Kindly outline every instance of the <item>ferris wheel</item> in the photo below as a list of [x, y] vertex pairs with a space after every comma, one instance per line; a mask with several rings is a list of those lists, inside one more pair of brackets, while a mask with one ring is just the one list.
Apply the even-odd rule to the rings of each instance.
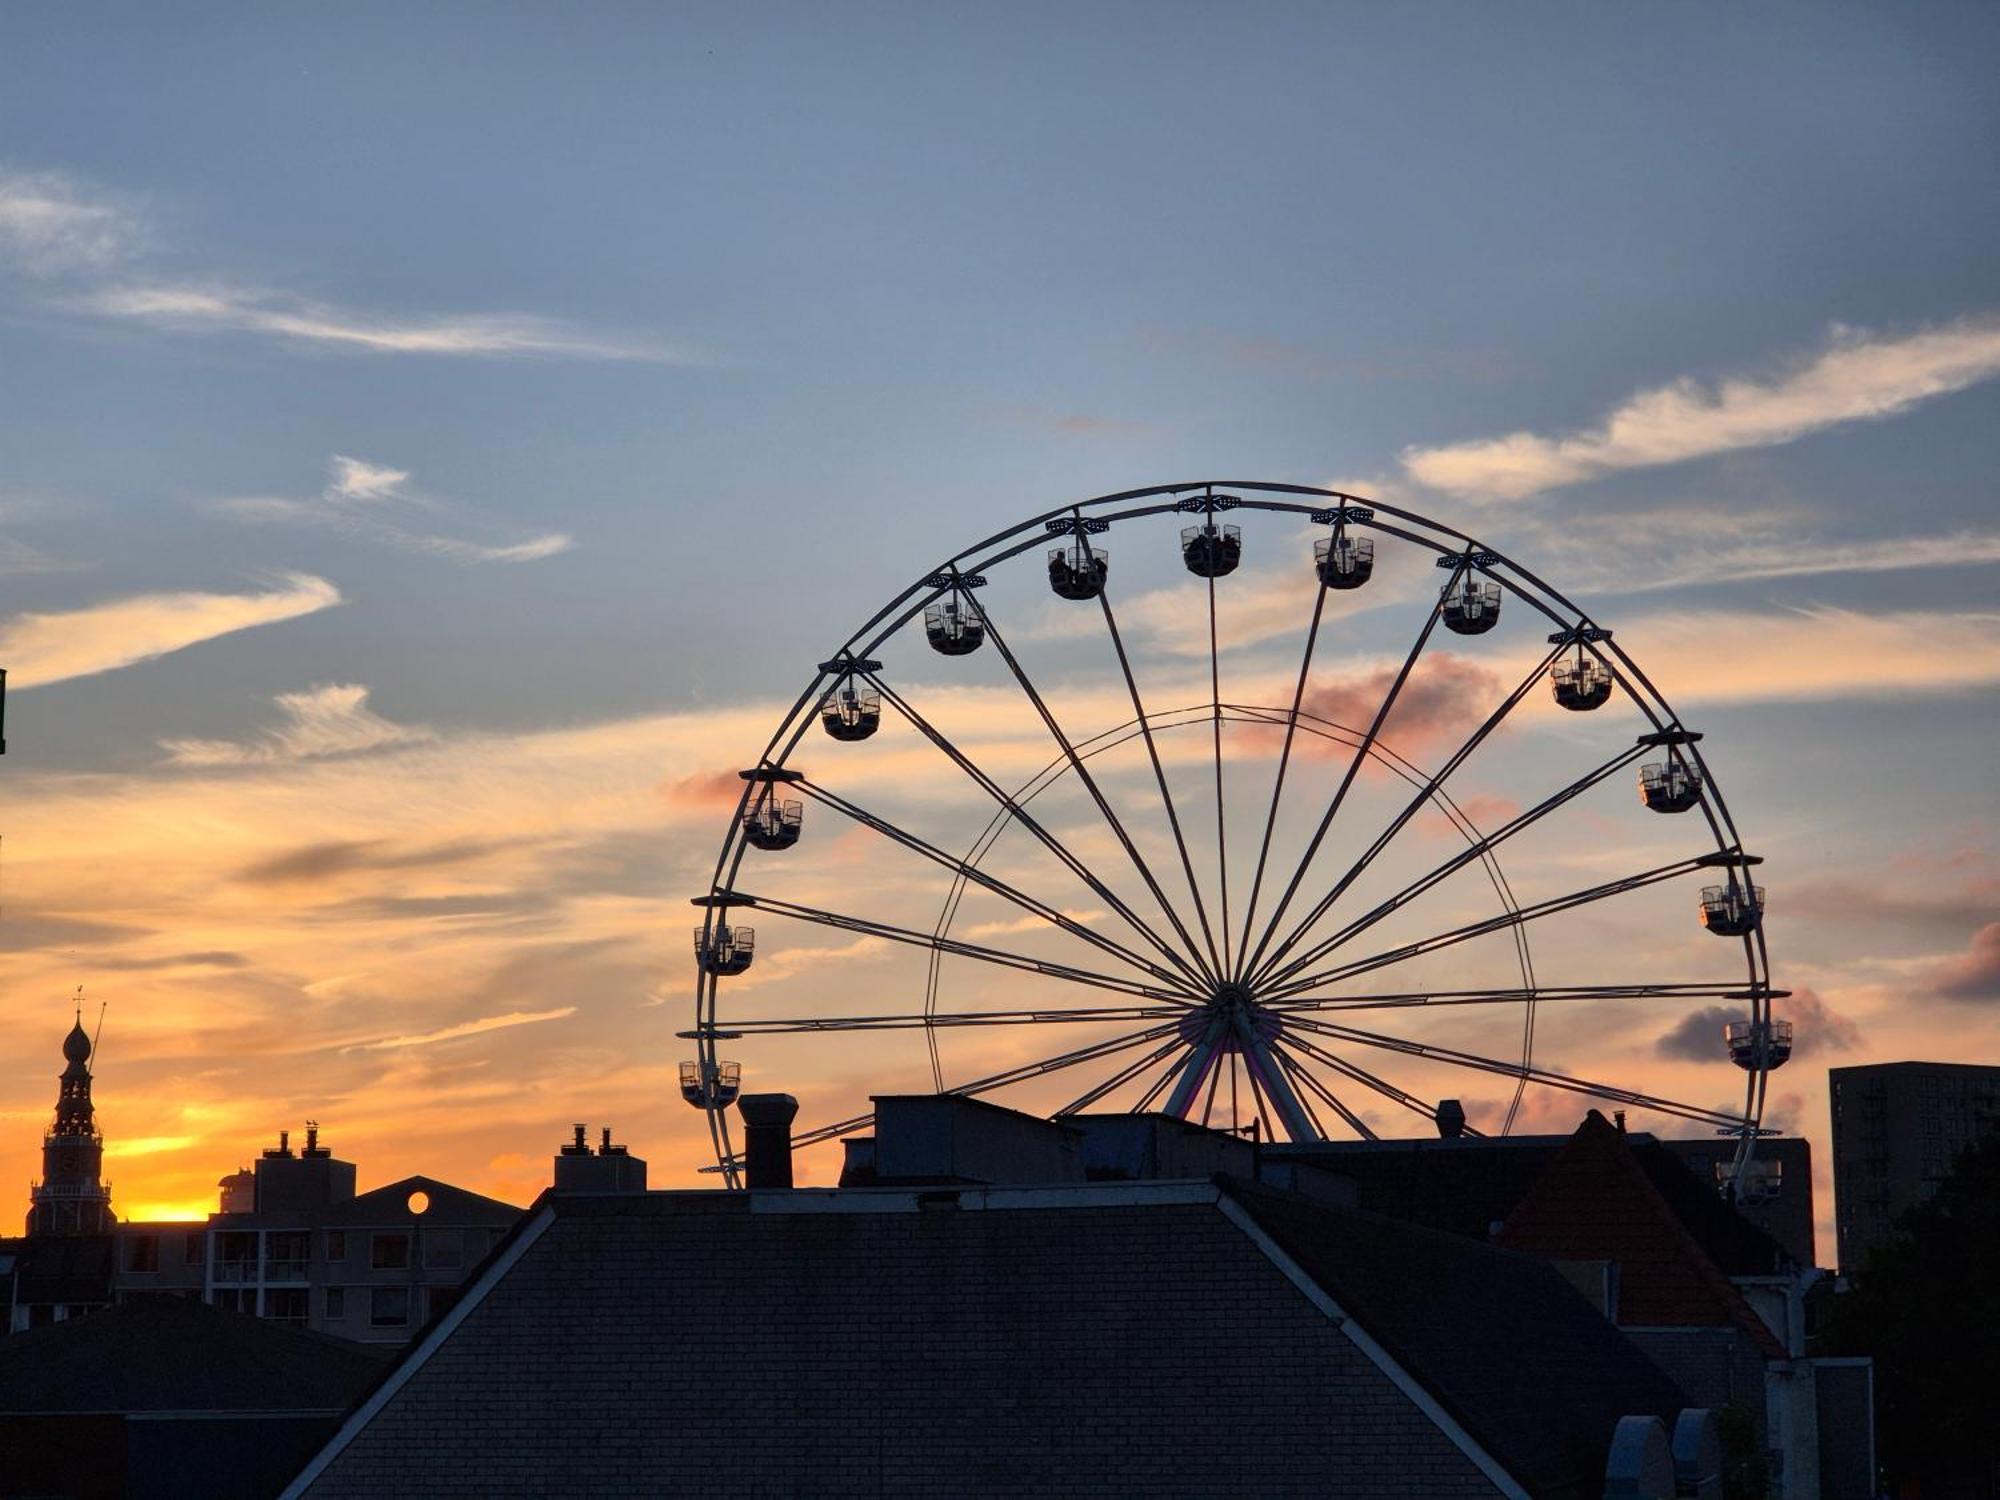
[[[800, 1151], [867, 1134], [869, 1094], [936, 1090], [1051, 1115], [1153, 1111], [1295, 1144], [1409, 1131], [1411, 1115], [1471, 1135], [1503, 1135], [1594, 1100], [1730, 1140], [1723, 1189], [1753, 1198], [1768, 1186], [1752, 1165], [1770, 1073], [1791, 1055], [1792, 1027], [1774, 1016], [1761, 887], [1700, 743], [1608, 627], [1519, 563], [1450, 525], [1355, 495], [1286, 484], [1217, 481], [1129, 491], [1068, 504], [1022, 521], [928, 568], [838, 644], [747, 767], [694, 931], [694, 1059], [680, 1065], [683, 1098], [705, 1112], [719, 1172], [735, 1187], [742, 1163], [728, 1113], [745, 1076], [813, 1084], [793, 1142]], [[1682, 1057], [1693, 1103], [1594, 1076], [1564, 1060], [1582, 1050], [1640, 1065], [1650, 1031], [1677, 1024], [1745, 1074], [1733, 1088]]]

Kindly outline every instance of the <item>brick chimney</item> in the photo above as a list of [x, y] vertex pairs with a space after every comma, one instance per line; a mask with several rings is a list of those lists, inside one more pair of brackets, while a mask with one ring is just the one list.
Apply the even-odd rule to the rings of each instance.
[[745, 1125], [745, 1182], [749, 1189], [790, 1189], [793, 1185], [790, 1127], [798, 1111], [798, 1102], [792, 1095], [774, 1094], [743, 1094], [738, 1101], [738, 1108]]

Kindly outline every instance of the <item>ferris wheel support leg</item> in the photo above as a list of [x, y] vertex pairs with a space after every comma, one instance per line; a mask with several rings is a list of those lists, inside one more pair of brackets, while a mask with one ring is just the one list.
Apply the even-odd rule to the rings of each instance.
[[1163, 1107], [1165, 1113], [1183, 1119], [1189, 1118], [1201, 1089], [1219, 1060], [1225, 1025], [1221, 1020], [1212, 1022], [1200, 1042], [1196, 1043], [1175, 1087]]
[[1321, 1137], [1266, 1042], [1255, 1034], [1254, 1029], [1246, 1020], [1239, 1018], [1236, 1024], [1246, 1068], [1253, 1083], [1268, 1099], [1285, 1127], [1289, 1140], [1296, 1142], [1317, 1140]]

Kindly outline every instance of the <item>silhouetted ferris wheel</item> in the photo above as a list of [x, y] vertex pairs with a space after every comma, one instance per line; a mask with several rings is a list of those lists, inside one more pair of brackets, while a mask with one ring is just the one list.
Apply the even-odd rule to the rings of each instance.
[[[682, 1065], [683, 1097], [706, 1112], [719, 1168], [735, 1186], [740, 1159], [729, 1117], [746, 1055], [773, 1084], [824, 1078], [794, 1137], [799, 1149], [866, 1133], [869, 1092], [951, 1091], [1052, 1115], [1149, 1110], [1295, 1142], [1375, 1134], [1404, 1110], [1436, 1122], [1440, 1099], [1465, 1097], [1466, 1133], [1508, 1133], [1543, 1100], [1581, 1096], [1734, 1138], [1725, 1185], [1748, 1194], [1769, 1073], [1790, 1056], [1791, 1025], [1773, 1016], [1761, 888], [1699, 742], [1608, 628], [1527, 569], [1464, 532], [1396, 507], [1301, 485], [1215, 482], [1124, 492], [1051, 509], [956, 553], [904, 588], [834, 649], [746, 770], [696, 929], [695, 1059]], [[1645, 1017], [1683, 1021], [1747, 1074], [1740, 1100], [1683, 1102], [1573, 1071], [1564, 1052], [1633, 1053]], [[1468, 795], [1464, 786], [1488, 764], [1515, 795]], [[1110, 543], [1127, 573], [1157, 584], [1121, 592]], [[1631, 776], [1639, 797], [1592, 797]], [[1373, 640], [1343, 675], [1327, 662]]]

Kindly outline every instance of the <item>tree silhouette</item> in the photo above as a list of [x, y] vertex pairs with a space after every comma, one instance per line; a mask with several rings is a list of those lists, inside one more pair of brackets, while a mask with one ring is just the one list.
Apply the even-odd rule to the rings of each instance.
[[1899, 1217], [1896, 1235], [1873, 1251], [1847, 1293], [1833, 1301], [1823, 1339], [1826, 1353], [1873, 1356], [1879, 1459], [1895, 1494], [1922, 1496], [1922, 1500], [2000, 1497], [2000, 1276], [2000, 1136], [1988, 1134], [1963, 1152], [1933, 1199]]

